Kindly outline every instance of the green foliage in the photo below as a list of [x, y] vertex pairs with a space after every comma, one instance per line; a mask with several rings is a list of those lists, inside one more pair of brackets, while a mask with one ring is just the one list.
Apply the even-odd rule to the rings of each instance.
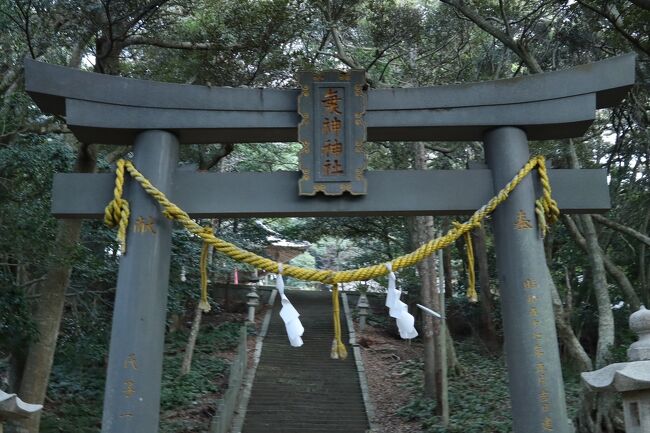
[[14, 287], [11, 281], [5, 280], [6, 276], [0, 274], [4, 278], [0, 282], [4, 289], [0, 291], [0, 347], [3, 350], [15, 350], [21, 348], [26, 342], [31, 341], [36, 337], [36, 329], [30, 317], [30, 312], [24, 294], [21, 290]]
[[55, 404], [44, 411], [41, 429], [43, 433], [66, 432], [71, 431], [85, 433], [95, 433], [99, 431], [105, 382], [105, 366], [103, 358], [106, 354], [105, 344], [86, 347], [80, 342], [88, 337], [84, 334], [79, 341], [73, 338], [67, 338], [64, 343], [59, 345], [48, 387], [48, 395]]
[[44, 412], [41, 423], [41, 432], [46, 433], [62, 433], [66, 432], [85, 433], [98, 433], [101, 416], [101, 404], [94, 400], [88, 400], [81, 398], [72, 398], [65, 400], [57, 407], [57, 413], [48, 412]]
[[[418, 398], [399, 410], [398, 414], [410, 420], [419, 420], [427, 431], [438, 433], [506, 433], [510, 431], [511, 422], [510, 415], [509, 398], [506, 379], [507, 373], [502, 358], [498, 358], [491, 355], [479, 353], [476, 349], [468, 345], [463, 344], [458, 346], [457, 352], [461, 365], [467, 366], [467, 371], [461, 376], [449, 378], [449, 395], [450, 417], [449, 425], [447, 429], [440, 427], [437, 419], [434, 415], [435, 401]], [[410, 387], [416, 386], [421, 390], [421, 362], [406, 364], [404, 370]]]
[[398, 409], [397, 414], [409, 421], [418, 421], [430, 417], [435, 411], [436, 403], [434, 399], [421, 398], [413, 400], [406, 405]]
[[[49, 141], [41, 137], [25, 137], [13, 145], [0, 148], [0, 351], [7, 352], [24, 347], [25, 342], [35, 337], [35, 331], [30, 319], [29, 301], [46, 270], [45, 266], [49, 257], [50, 243], [54, 237], [55, 221], [49, 216], [51, 182], [54, 171], [66, 171], [72, 162], [73, 154], [68, 147], [57, 141]], [[61, 260], [72, 260], [77, 251], [71, 251], [69, 255]]]
[[222, 377], [227, 370], [227, 363], [221, 358], [214, 356], [196, 356], [193, 360], [192, 370], [186, 375], [180, 377], [179, 372], [182, 360], [182, 353], [181, 355], [172, 357], [165, 360], [162, 386], [161, 391], [161, 410], [177, 410], [186, 406], [190, 406], [195, 399], [203, 394], [216, 392], [220, 388], [212, 381], [216, 378]]
[[[440, 426], [438, 417], [434, 416], [436, 401], [419, 397], [414, 399], [397, 411], [398, 415], [408, 420], [421, 422], [427, 432], [436, 433], [507, 433], [511, 432], [510, 403], [507, 380], [507, 373], [503, 357], [491, 355], [477, 350], [478, 341], [467, 340], [456, 344], [458, 358], [465, 370], [462, 375], [449, 377], [449, 397], [450, 419], [447, 429]], [[402, 373], [407, 387], [422, 392], [422, 360], [412, 360], [402, 363]], [[575, 416], [579, 403], [580, 387], [578, 374], [569, 374], [566, 381], [566, 392], [570, 415]]]
[[216, 326], [208, 325], [199, 335], [196, 343], [201, 347], [209, 348], [212, 350], [216, 349], [221, 350], [227, 350], [235, 348], [239, 344], [240, 332], [242, 323], [234, 322], [226, 322]]
[[186, 333], [178, 333], [169, 340], [167, 351], [170, 355], [165, 358], [163, 368], [163, 378], [161, 398], [161, 410], [176, 410], [185, 406], [191, 406], [193, 401], [199, 396], [219, 391], [219, 385], [214, 381], [227, 375], [228, 362], [213, 353], [235, 348], [239, 342], [239, 334], [242, 324], [240, 323], [225, 322], [217, 326], [209, 325], [202, 329], [197, 339], [191, 370], [189, 374], [183, 376], [179, 374], [184, 352], [184, 348], [187, 338]]
[[[107, 341], [92, 341], [91, 337], [104, 334], [100, 332], [76, 334], [64, 329], [67, 337], [59, 344], [48, 391], [50, 398], [56, 402], [53, 407], [45, 411], [41, 429], [42, 433], [66, 432], [97, 433], [99, 429], [105, 380], [105, 366]], [[190, 412], [196, 405], [198, 400], [212, 394], [223, 392], [230, 362], [218, 355], [220, 351], [233, 349], [239, 342], [239, 334], [242, 324], [237, 322], [225, 322], [218, 325], [207, 324], [201, 330], [196, 344], [191, 372], [183, 377], [179, 374], [188, 332], [179, 332], [169, 335], [166, 340], [161, 393], [161, 410], [176, 413]], [[160, 428], [162, 433], [177, 433], [181, 431], [195, 431], [206, 428], [204, 417], [198, 420], [171, 418], [163, 415]]]

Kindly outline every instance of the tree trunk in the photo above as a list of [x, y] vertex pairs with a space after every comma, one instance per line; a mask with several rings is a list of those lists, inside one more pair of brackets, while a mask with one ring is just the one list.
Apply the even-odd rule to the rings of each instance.
[[[449, 417], [448, 402], [446, 358], [443, 354], [447, 336], [442, 334], [442, 328], [439, 321], [427, 314], [424, 315], [423, 338], [425, 345], [425, 393], [428, 397], [435, 396], [436, 404], [436, 412], [441, 418], [441, 423], [446, 427]], [[441, 297], [436, 287], [436, 260], [435, 255], [431, 255], [418, 264], [421, 282], [421, 295], [422, 303], [435, 311], [441, 311]], [[424, 244], [435, 237], [433, 216], [414, 217], [412, 233], [412, 239], [419, 245]], [[426, 151], [423, 143], [417, 142], [414, 147], [414, 168], [420, 170], [426, 170]], [[429, 359], [432, 354], [434, 359]]]
[[[68, 259], [72, 250], [76, 247], [80, 237], [81, 220], [76, 220], [61, 220], [58, 224], [55, 246], [49, 263], [46, 278], [40, 287], [41, 293], [34, 316], [34, 320], [38, 333], [37, 340], [29, 345], [19, 395], [21, 399], [29, 403], [43, 404], [45, 397], [55, 351], [65, 299], [65, 292], [69, 283], [72, 267]], [[87, 145], [81, 145], [78, 155], [76, 167], [76, 172], [87, 173], [94, 172], [96, 165], [96, 156], [90, 152]], [[40, 412], [26, 420], [21, 422], [22, 431], [33, 433], [38, 433], [40, 422]]]
[[[611, 306], [611, 300], [609, 295], [605, 265], [603, 257], [604, 255], [600, 247], [596, 230], [592, 219], [590, 215], [580, 215], [579, 217], [584, 235], [586, 249], [589, 259], [593, 287], [598, 309], [598, 338], [596, 360], [596, 368], [600, 368], [605, 366], [609, 358], [610, 350], [614, 343], [614, 321]], [[571, 168], [577, 169], [581, 168], [572, 139], [569, 142], [569, 153]]]
[[[604, 254], [600, 247], [596, 230], [591, 215], [579, 215], [579, 219], [584, 236], [585, 245], [589, 260], [591, 279], [598, 310], [598, 337], [595, 367], [602, 368], [609, 362], [611, 348], [614, 343], [614, 322], [606, 275]], [[577, 421], [580, 431], [589, 431], [595, 433], [614, 433], [613, 420], [615, 416], [616, 407], [612, 398], [605, 394], [600, 394], [583, 388], [580, 410]], [[581, 168], [579, 163], [573, 143], [570, 139], [569, 148], [569, 154], [572, 168]], [[571, 218], [566, 216], [565, 221]]]
[[[46, 278], [41, 286], [42, 294], [39, 300], [35, 314], [35, 321], [38, 333], [38, 340], [29, 346], [19, 395], [25, 402], [40, 404], [44, 402], [56, 346], [65, 300], [65, 292], [69, 284], [72, 267], [66, 258], [70, 257], [70, 250], [74, 248], [79, 241], [81, 228], [81, 220], [60, 220], [58, 224], [55, 246], [48, 268]], [[97, 38], [97, 45], [101, 50], [101, 57], [96, 56], [95, 72], [115, 74], [119, 71], [119, 55], [122, 48], [113, 44], [107, 51], [105, 44], [109, 34], [105, 32]], [[95, 172], [96, 167], [96, 155], [90, 151], [89, 144], [80, 144], [75, 171], [83, 173]], [[21, 431], [32, 433], [38, 433], [40, 426], [40, 412], [19, 424]]]
[[592, 361], [580, 343], [571, 326], [569, 317], [565, 311], [558, 291], [555, 284], [551, 284], [551, 293], [555, 316], [555, 319], [558, 332], [558, 337], [563, 344], [566, 353], [571, 360], [573, 365], [575, 365], [580, 372], [589, 371], [593, 369]]
[[579, 215], [584, 229], [584, 235], [587, 245], [590, 265], [592, 272], [592, 282], [598, 309], [598, 338], [596, 358], [596, 368], [604, 367], [608, 362], [611, 348], [614, 343], [614, 322], [604, 262], [603, 258], [603, 254], [599, 247], [597, 235], [592, 219], [589, 215]]
[[[640, 246], [638, 255], [639, 265], [639, 284], [642, 290], [648, 290], [648, 275], [646, 271], [646, 246], [643, 242]], [[648, 225], [650, 221], [650, 212], [645, 211], [646, 215], [640, 229], [643, 234], [647, 233]], [[646, 303], [648, 302], [647, 294], [642, 294]]]
[[445, 299], [450, 299], [453, 297], [452, 272], [452, 266], [451, 247], [446, 247], [448, 248], [443, 249], [443, 267], [444, 273], [445, 295]]
[[[433, 317], [427, 314], [422, 314], [422, 339], [424, 347], [424, 353], [423, 357], [424, 367], [424, 395], [428, 398], [434, 398], [436, 394], [435, 365], [434, 321]], [[433, 268], [428, 263], [433, 260], [430, 256], [416, 265], [421, 282], [420, 287], [420, 300], [422, 304], [435, 310], [433, 290], [433, 279], [435, 275], [431, 275], [431, 271], [435, 273], [435, 266]], [[422, 220], [427, 217], [411, 217], [412, 221], [411, 225], [411, 238], [414, 245], [421, 245], [422, 241], [422, 227], [427, 223]]]
[[490, 289], [490, 280], [488, 260], [486, 244], [486, 231], [482, 225], [472, 231], [472, 238], [478, 271], [480, 320], [479, 332], [490, 351], [495, 352], [500, 349], [500, 345], [495, 325], [492, 319], [493, 305]]
[[[639, 241], [643, 244], [650, 246], [650, 237], [643, 232], [637, 231], [632, 228], [608, 219], [601, 215], [594, 214], [590, 216], [598, 223], [606, 226], [612, 229], [628, 235], [634, 238]], [[647, 228], [647, 215], [645, 221], [642, 226]]]
[[187, 374], [190, 372], [193, 355], [194, 350], [200, 327], [202, 316], [202, 311], [198, 303], [197, 303], [191, 328], [187, 343], [186, 344], [184, 355], [181, 367], [180, 374], [182, 376]]
[[453, 339], [449, 330], [448, 326], [445, 327], [446, 339], [446, 348], [447, 374], [459, 375], [462, 374], [463, 370], [462, 366], [458, 360], [455, 348]]
[[[626, 300], [634, 310], [638, 310], [641, 304], [640, 300], [624, 271], [611, 261], [608, 256], [603, 253], [601, 248], [598, 246], [603, 262], [605, 268], [610, 275], [614, 278], [621, 289]], [[563, 221], [569, 232], [578, 246], [580, 246], [589, 255], [589, 247], [585, 238], [576, 224], [570, 217], [565, 215], [563, 217]]]

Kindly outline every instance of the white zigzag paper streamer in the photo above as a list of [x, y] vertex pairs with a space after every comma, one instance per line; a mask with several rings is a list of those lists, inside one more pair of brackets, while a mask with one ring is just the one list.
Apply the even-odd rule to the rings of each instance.
[[303, 345], [303, 341], [301, 337], [304, 333], [304, 329], [299, 319], [300, 315], [284, 293], [284, 283], [282, 275], [282, 265], [279, 263], [279, 271], [277, 275], [276, 286], [281, 298], [282, 307], [280, 313], [280, 315], [284, 322], [287, 333], [291, 346], [296, 347], [300, 347]]
[[389, 315], [397, 320], [396, 322], [401, 338], [406, 339], [417, 338], [418, 334], [414, 326], [414, 316], [409, 313], [407, 305], [400, 300], [402, 291], [396, 289], [396, 277], [393, 271], [390, 263], [386, 263], [385, 267], [389, 270], [387, 294], [385, 304], [389, 309]]

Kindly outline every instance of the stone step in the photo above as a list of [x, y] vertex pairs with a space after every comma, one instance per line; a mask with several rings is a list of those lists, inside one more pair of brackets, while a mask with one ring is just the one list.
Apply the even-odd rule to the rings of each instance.
[[247, 433], [326, 433], [365, 433], [369, 427], [355, 363], [352, 357], [352, 348], [347, 344], [348, 332], [345, 317], [341, 314], [342, 331], [349, 355], [346, 360], [331, 360], [330, 352], [333, 335], [331, 294], [326, 292], [301, 292], [291, 291], [286, 294], [301, 315], [300, 319], [305, 329], [302, 348], [294, 348], [289, 345], [284, 324], [279, 316], [280, 304], [276, 301], [257, 370], [242, 432]]

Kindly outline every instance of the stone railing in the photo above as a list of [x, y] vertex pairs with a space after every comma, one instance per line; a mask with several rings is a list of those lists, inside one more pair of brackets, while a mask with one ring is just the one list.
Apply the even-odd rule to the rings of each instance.
[[211, 433], [225, 433], [229, 431], [238, 403], [240, 398], [243, 380], [247, 369], [247, 326], [241, 327], [240, 342], [237, 350], [237, 354], [231, 365], [228, 386], [228, 388], [223, 398], [219, 403], [217, 413], [213, 419]]

